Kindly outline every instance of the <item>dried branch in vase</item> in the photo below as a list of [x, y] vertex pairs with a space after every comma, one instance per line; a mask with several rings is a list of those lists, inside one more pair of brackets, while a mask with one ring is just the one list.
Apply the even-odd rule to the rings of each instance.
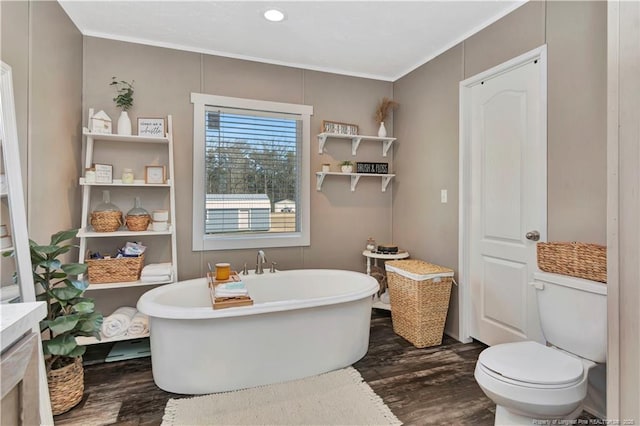
[[385, 121], [387, 117], [389, 112], [393, 109], [397, 108], [399, 105], [399, 103], [388, 98], [384, 97], [378, 104], [375, 113], [375, 118], [377, 123], [381, 123]]

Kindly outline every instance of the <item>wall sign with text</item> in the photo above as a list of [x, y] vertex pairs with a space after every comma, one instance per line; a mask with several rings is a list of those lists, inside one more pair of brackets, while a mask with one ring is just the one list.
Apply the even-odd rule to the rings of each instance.
[[165, 122], [164, 118], [138, 118], [138, 135], [148, 137], [165, 137]]
[[356, 162], [356, 173], [375, 174], [388, 174], [389, 172], [388, 163], [366, 162]]

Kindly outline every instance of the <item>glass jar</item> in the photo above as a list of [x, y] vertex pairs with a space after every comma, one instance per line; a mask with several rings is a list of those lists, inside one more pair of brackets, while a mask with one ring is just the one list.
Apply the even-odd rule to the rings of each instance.
[[110, 198], [110, 191], [108, 190], [104, 190], [102, 191], [103, 195], [102, 202], [98, 204], [94, 210], [94, 212], [120, 211], [120, 209], [115, 204], [111, 203]]
[[89, 184], [93, 184], [96, 183], [96, 173], [94, 168], [86, 168], [85, 171], [85, 183]]
[[133, 184], [134, 182], [134, 174], [132, 169], [128, 168], [124, 168], [123, 170], [122, 177], [122, 183], [125, 184]]
[[136, 196], [134, 199], [134, 207], [127, 212], [127, 216], [140, 216], [149, 215], [148, 211], [141, 207], [141, 204], [140, 197]]
[[370, 251], [375, 251], [376, 247], [376, 243], [375, 240], [371, 237], [369, 237], [366, 244], [366, 249]]

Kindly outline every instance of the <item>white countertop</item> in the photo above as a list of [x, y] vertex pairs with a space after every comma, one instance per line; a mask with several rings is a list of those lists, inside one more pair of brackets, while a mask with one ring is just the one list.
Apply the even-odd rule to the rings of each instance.
[[27, 303], [4, 304], [0, 305], [0, 343], [2, 352], [10, 346], [24, 334], [29, 331], [43, 319], [47, 314], [45, 302], [29, 302]]

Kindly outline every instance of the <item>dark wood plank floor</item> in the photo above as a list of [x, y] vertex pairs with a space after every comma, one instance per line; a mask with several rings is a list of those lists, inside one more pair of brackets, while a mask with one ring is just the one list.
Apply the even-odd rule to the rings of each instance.
[[[483, 394], [472, 377], [476, 359], [485, 346], [479, 343], [462, 344], [446, 336], [442, 345], [434, 348], [417, 349], [408, 342], [393, 333], [389, 312], [374, 310], [372, 317], [370, 347], [366, 356], [354, 365], [366, 381], [384, 400], [397, 417], [406, 425], [455, 424], [493, 425], [495, 405]], [[165, 392], [156, 387], [152, 379], [150, 357], [132, 360], [85, 366], [85, 396], [80, 404], [69, 412], [55, 418], [56, 425], [160, 425], [167, 399], [184, 396]]]

